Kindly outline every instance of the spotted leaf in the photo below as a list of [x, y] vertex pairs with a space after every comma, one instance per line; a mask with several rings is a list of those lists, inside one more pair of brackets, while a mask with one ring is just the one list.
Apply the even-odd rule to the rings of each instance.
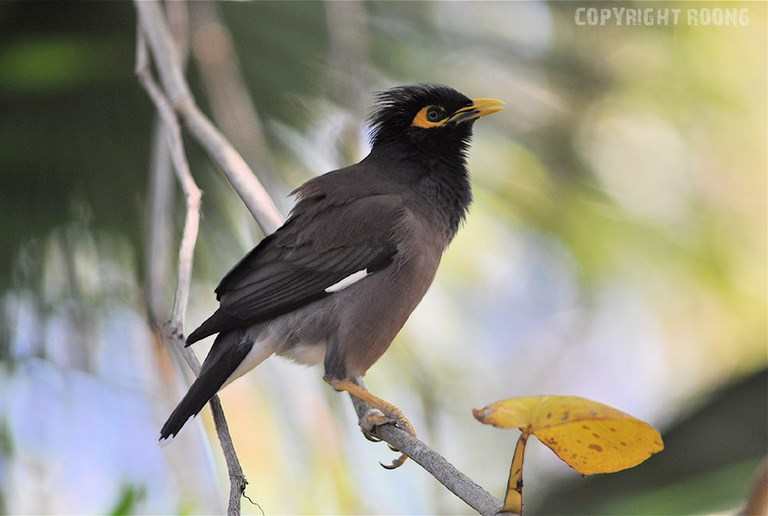
[[648, 424], [612, 407], [583, 398], [571, 396], [539, 396], [514, 398], [497, 402], [480, 409], [472, 411], [480, 422], [503, 428], [517, 428], [527, 434], [533, 434], [567, 464], [581, 474], [611, 473], [636, 466], [664, 448], [660, 433]]

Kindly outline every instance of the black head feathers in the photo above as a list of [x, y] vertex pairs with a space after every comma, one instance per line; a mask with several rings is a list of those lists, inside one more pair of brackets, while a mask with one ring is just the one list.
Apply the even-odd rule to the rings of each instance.
[[472, 123], [454, 123], [451, 119], [451, 115], [472, 105], [472, 100], [461, 93], [449, 87], [440, 85], [420, 84], [421, 85], [402, 86], [379, 92], [376, 96], [374, 111], [369, 118], [371, 143], [375, 147], [386, 143], [397, 142], [417, 145], [426, 151], [430, 149], [455, 150], [463, 152], [470, 140]]

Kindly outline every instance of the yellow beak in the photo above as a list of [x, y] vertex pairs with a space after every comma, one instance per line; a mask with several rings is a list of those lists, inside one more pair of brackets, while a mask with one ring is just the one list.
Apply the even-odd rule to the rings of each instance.
[[449, 122], [460, 123], [496, 113], [502, 110], [505, 103], [499, 99], [487, 98], [474, 98], [471, 105], [461, 109], [456, 112], [450, 117]]
[[496, 113], [503, 110], [505, 104], [502, 100], [491, 98], [474, 98], [472, 107], [479, 112], [478, 118], [480, 117]]

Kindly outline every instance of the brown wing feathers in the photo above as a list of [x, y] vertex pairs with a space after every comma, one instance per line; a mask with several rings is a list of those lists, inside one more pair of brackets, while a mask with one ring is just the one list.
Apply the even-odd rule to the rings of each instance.
[[[296, 208], [303, 208], [274, 234], [266, 238], [226, 275], [216, 290], [221, 305], [219, 309], [187, 338], [188, 345], [215, 333], [247, 326], [271, 319], [329, 295], [325, 289], [358, 271], [367, 269], [369, 274], [388, 266], [397, 252], [392, 230], [397, 224], [402, 209], [392, 196], [365, 197], [366, 203], [352, 201], [340, 206], [327, 205], [307, 208], [302, 201]], [[350, 222], [346, 225], [339, 224], [339, 220]]]

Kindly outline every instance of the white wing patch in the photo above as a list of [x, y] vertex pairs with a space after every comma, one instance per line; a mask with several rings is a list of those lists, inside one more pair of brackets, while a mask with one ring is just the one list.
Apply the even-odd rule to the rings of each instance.
[[363, 269], [352, 274], [344, 278], [338, 282], [328, 287], [324, 291], [327, 293], [331, 293], [340, 291], [365, 278], [368, 274], [367, 269]]

